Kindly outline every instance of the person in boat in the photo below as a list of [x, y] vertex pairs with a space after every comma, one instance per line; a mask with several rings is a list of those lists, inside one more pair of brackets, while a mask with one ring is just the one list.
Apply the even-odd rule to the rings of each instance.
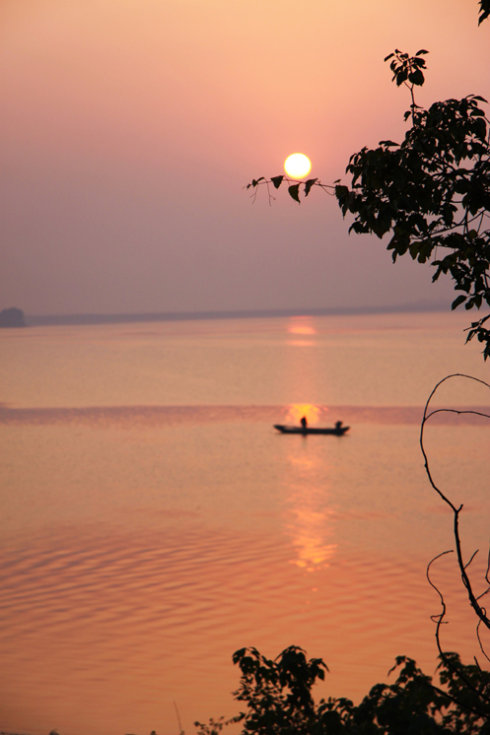
[[340, 420], [338, 420], [335, 424], [335, 429], [340, 432], [342, 429], [343, 422]]
[[307, 429], [307, 418], [304, 416], [303, 416], [300, 421], [301, 426], [304, 431]]

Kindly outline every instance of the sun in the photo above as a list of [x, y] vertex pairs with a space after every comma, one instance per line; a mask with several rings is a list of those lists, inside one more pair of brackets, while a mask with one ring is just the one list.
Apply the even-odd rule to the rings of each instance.
[[293, 153], [287, 157], [284, 163], [284, 169], [288, 176], [295, 179], [301, 179], [305, 177], [310, 173], [312, 165], [310, 159], [305, 154], [299, 153]]

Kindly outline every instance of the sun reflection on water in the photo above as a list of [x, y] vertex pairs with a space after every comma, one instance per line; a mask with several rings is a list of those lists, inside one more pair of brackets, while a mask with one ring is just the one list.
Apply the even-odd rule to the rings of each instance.
[[293, 561], [297, 566], [311, 572], [321, 568], [328, 567], [338, 545], [333, 543], [325, 543], [328, 530], [329, 513], [306, 507], [305, 508], [297, 507], [295, 511], [295, 534], [292, 542], [297, 551], [297, 558]]
[[288, 341], [288, 344], [292, 346], [313, 346], [316, 342], [311, 339], [304, 339], [313, 337], [317, 334], [317, 330], [313, 321], [313, 318], [309, 316], [295, 316], [290, 319], [287, 325], [287, 330], [288, 334], [294, 337]]
[[[328, 500], [329, 490], [328, 485], [318, 483], [318, 477], [325, 474], [324, 457], [309, 451], [304, 444], [300, 446], [293, 444], [287, 456], [288, 464], [287, 484], [289, 489], [287, 519], [286, 526], [291, 536], [291, 541], [296, 553], [292, 563], [308, 572], [313, 572], [328, 567], [338, 546], [332, 539], [334, 531], [333, 526], [334, 511], [329, 507]], [[317, 418], [321, 412], [319, 408], [309, 404], [299, 405], [294, 406], [295, 412], [288, 414], [293, 418], [306, 416], [308, 420]]]
[[317, 331], [313, 324], [302, 317], [298, 317], [292, 319], [287, 328], [288, 333], [298, 335], [315, 335]]

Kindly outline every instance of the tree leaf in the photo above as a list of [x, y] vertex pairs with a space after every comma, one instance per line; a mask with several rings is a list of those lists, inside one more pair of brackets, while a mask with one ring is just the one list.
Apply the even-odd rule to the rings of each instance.
[[305, 198], [310, 192], [310, 191], [313, 186], [318, 180], [318, 178], [313, 178], [307, 180], [304, 185], [304, 192]]
[[284, 175], [276, 175], [278, 176], [271, 177], [271, 181], [276, 189], [278, 189], [280, 186], [284, 178]]
[[288, 188], [288, 192], [291, 197], [292, 198], [299, 203], [300, 203], [299, 192], [299, 188], [300, 184], [298, 183], [299, 184], [294, 184], [289, 186]]
[[421, 86], [423, 85], [425, 80], [422, 71], [418, 68], [414, 70], [407, 76], [409, 80], [412, 84], [416, 85]]
[[452, 302], [451, 306], [451, 310], [455, 309], [466, 300], [466, 296], [464, 295], [460, 295]]
[[478, 24], [480, 25], [484, 20], [490, 16], [490, 0], [480, 0], [480, 9], [479, 14], [480, 12]]
[[248, 183], [246, 188], [248, 189], [249, 188], [258, 186], [260, 182], [265, 180], [265, 178], [266, 177], [262, 176], [257, 179], [253, 179], [252, 182]]

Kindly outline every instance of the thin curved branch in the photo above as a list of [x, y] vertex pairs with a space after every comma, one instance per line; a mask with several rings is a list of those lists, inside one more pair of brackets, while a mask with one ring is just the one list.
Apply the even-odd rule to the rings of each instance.
[[431, 618], [436, 624], [436, 632], [435, 634], [437, 647], [440, 655], [446, 662], [449, 666], [449, 664], [446, 658], [440, 642], [440, 629], [443, 623], [445, 624], [444, 620], [447, 610], [445, 600], [443, 594], [431, 578], [430, 571], [433, 564], [443, 556], [453, 553], [453, 550], [445, 550], [431, 559], [426, 568], [426, 576], [430, 585], [436, 592], [439, 598], [441, 606], [441, 612], [436, 615], [432, 615]]
[[[447, 609], [446, 603], [443, 594], [433, 581], [430, 575], [431, 568], [434, 563], [444, 556], [453, 553], [453, 550], [447, 550], [438, 554], [429, 561], [426, 570], [426, 576], [430, 585], [435, 591], [439, 598], [441, 606], [441, 611], [437, 614], [430, 617], [436, 625], [436, 630], [435, 635], [437, 648], [441, 659], [452, 673], [460, 678], [470, 690], [480, 698], [482, 697], [482, 692], [476, 688], [469, 678], [456, 667], [453, 664], [451, 658], [447, 656], [442, 647], [440, 637], [440, 632], [442, 624], [447, 624], [444, 619], [446, 615]], [[470, 711], [478, 716], [487, 715], [479, 709], [469, 706], [467, 702], [462, 702], [447, 692], [438, 689], [439, 692], [443, 694], [450, 700], [462, 708]]]
[[[426, 402], [423, 413], [420, 432], [419, 442], [424, 461], [424, 466], [430, 483], [432, 487], [446, 504], [450, 507], [453, 513], [458, 513], [459, 511], [449, 498], [440, 490], [435, 483], [430, 470], [428, 456], [425, 449], [424, 440], [424, 435], [425, 425], [430, 417], [439, 412], [445, 411], [458, 413], [457, 409], [436, 409], [433, 411], [429, 411], [430, 404], [437, 391], [443, 383], [451, 379], [458, 377], [475, 381], [490, 389], [490, 384], [485, 381], [463, 373], [454, 373], [446, 376], [437, 383], [432, 390]], [[476, 412], [486, 418], [490, 418], [487, 414]]]
[[[437, 383], [431, 392], [425, 404], [420, 432], [420, 446], [424, 460], [424, 467], [431, 486], [443, 501], [451, 508], [453, 515], [453, 532], [458, 563], [463, 584], [467, 591], [469, 601], [479, 620], [485, 626], [490, 630], [490, 620], [484, 607], [479, 604], [482, 595], [475, 595], [467, 570], [477, 552], [474, 552], [467, 563], [464, 562], [459, 527], [459, 517], [464, 505], [456, 506], [450, 498], [436, 485], [430, 469], [428, 457], [424, 443], [424, 432], [426, 423], [430, 417], [440, 412], [471, 413], [485, 417], [490, 418], [487, 414], [477, 411], [461, 411], [454, 409], [441, 409], [429, 410], [432, 399], [442, 384], [450, 379], [458, 377], [471, 380], [490, 389], [490, 384], [485, 381], [466, 374], [456, 373], [445, 377]], [[439, 629], [445, 614], [445, 607], [444, 605], [442, 616], [436, 629], [436, 638], [439, 648]], [[488, 570], [490, 563], [490, 557], [485, 576], [488, 582]]]
[[488, 662], [490, 662], [490, 658], [486, 652], [480, 635], [481, 620], [478, 620], [476, 628], [476, 634], [479, 646], [482, 653]]
[[426, 417], [426, 420], [439, 413], [452, 413], [456, 414], [461, 415], [467, 414], [480, 416], [484, 418], [490, 418], [490, 414], [472, 409], [459, 409], [442, 408], [438, 409], [435, 409], [429, 412]]
[[331, 196], [335, 196], [336, 184], [325, 184], [318, 178], [311, 178], [302, 180], [292, 179], [284, 174], [270, 177], [262, 176], [249, 182], [245, 187], [247, 189], [252, 189], [251, 196], [253, 202], [255, 203], [258, 187], [266, 186], [269, 204], [276, 200], [271, 191], [271, 185], [276, 190], [280, 188], [283, 184], [287, 187], [288, 195], [295, 201], [300, 203], [300, 193], [305, 199], [308, 195], [313, 187], [320, 189], [325, 193]]

